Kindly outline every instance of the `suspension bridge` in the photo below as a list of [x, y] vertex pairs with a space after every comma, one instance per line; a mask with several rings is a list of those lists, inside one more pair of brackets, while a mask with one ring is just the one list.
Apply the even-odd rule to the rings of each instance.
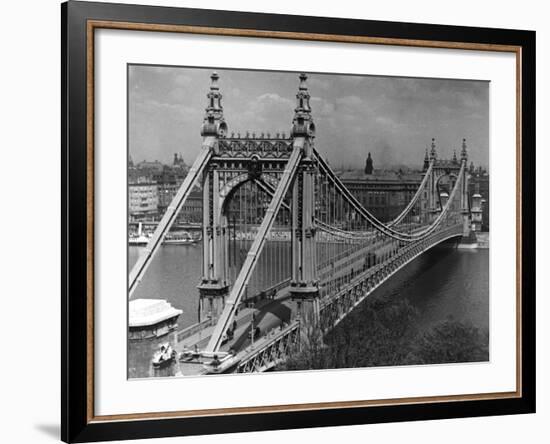
[[[471, 221], [468, 196], [467, 155], [466, 140], [462, 141], [459, 154], [450, 159], [439, 159], [433, 138], [430, 151], [426, 151], [423, 180], [413, 197], [394, 220], [382, 221], [373, 216], [344, 185], [315, 146], [315, 128], [306, 74], [300, 75], [290, 133], [230, 133], [224, 116], [218, 75], [213, 72], [201, 131], [202, 148], [188, 174], [129, 275], [129, 296], [133, 294], [192, 190], [199, 184], [203, 192], [202, 276], [198, 286], [200, 315], [199, 324], [209, 326], [209, 334], [196, 349], [196, 359], [210, 363], [210, 372], [247, 372], [268, 370], [285, 360], [289, 353], [299, 347], [306, 326], [321, 326], [324, 332], [334, 327], [379, 286], [415, 258], [439, 243], [469, 235]], [[233, 336], [241, 324], [254, 326], [255, 319], [242, 321], [242, 311], [253, 294], [268, 295], [266, 306], [281, 304], [291, 313], [284, 322], [270, 332], [251, 329], [253, 345], [239, 348], [236, 337], [228, 353], [226, 343], [229, 332]]]

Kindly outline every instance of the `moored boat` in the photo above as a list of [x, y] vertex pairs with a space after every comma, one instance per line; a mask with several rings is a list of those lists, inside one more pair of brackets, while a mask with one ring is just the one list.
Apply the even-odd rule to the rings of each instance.
[[153, 356], [152, 362], [154, 367], [160, 367], [168, 364], [176, 358], [177, 352], [173, 349], [169, 343], [165, 343], [160, 345], [159, 349]]
[[133, 237], [131, 236], [128, 241], [129, 245], [136, 246], [146, 246], [148, 243], [150, 239], [148, 236], [142, 235], [140, 236], [135, 236]]
[[184, 232], [167, 233], [164, 239], [163, 244], [174, 245], [186, 245], [193, 244], [197, 241], [186, 231], [182, 231]]
[[150, 239], [150, 234], [143, 233], [142, 225], [141, 221], [138, 225], [138, 229], [137, 233], [131, 233], [128, 240], [129, 245], [136, 246], [146, 246], [148, 243]]

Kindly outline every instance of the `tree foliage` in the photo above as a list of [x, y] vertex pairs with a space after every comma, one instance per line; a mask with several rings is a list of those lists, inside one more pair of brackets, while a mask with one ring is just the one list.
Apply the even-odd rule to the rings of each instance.
[[420, 336], [413, 346], [409, 358], [412, 363], [421, 364], [432, 364], [488, 361], [489, 357], [488, 345], [489, 341], [487, 332], [481, 332], [476, 328], [470, 325], [450, 319], [448, 319], [433, 327], [431, 330]]
[[387, 298], [375, 298], [368, 300], [352, 313], [340, 324], [328, 333], [320, 326], [302, 327], [302, 339], [299, 351], [295, 350], [279, 370], [299, 370], [428, 364], [485, 361], [489, 359], [488, 344], [488, 333], [480, 331], [471, 325], [448, 318], [425, 331], [418, 328], [418, 312], [406, 299], [394, 300]]

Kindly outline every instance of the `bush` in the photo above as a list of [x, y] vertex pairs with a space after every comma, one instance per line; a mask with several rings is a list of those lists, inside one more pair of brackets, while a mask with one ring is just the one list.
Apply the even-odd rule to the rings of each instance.
[[295, 350], [278, 370], [300, 370], [386, 366], [486, 361], [489, 357], [488, 346], [488, 333], [482, 333], [476, 328], [468, 324], [448, 319], [425, 332], [418, 332], [418, 311], [406, 300], [390, 300], [385, 297], [366, 301], [356, 312], [352, 312], [344, 321], [327, 334], [319, 327], [308, 327], [301, 332], [302, 338], [300, 350]]
[[474, 362], [487, 361], [489, 358], [489, 341], [488, 332], [481, 333], [477, 328], [465, 323], [447, 319], [434, 327], [426, 333], [420, 336], [413, 346], [409, 358], [408, 356], [409, 363], [422, 364], [456, 363], [463, 362]]

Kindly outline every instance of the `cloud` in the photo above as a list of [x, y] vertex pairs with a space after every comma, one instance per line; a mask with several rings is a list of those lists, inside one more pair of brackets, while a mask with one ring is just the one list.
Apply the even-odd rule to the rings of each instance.
[[185, 75], [181, 74], [178, 74], [174, 76], [174, 84], [181, 86], [188, 86], [192, 84], [193, 80], [190, 76]]
[[311, 97], [310, 104], [312, 109], [312, 113], [317, 116], [327, 117], [331, 115], [335, 112], [335, 107], [334, 103], [328, 101], [322, 98], [318, 97]]
[[295, 104], [293, 100], [282, 96], [276, 93], [268, 92], [270, 93], [264, 93], [240, 104], [241, 112], [230, 112], [236, 105], [232, 103], [226, 107], [227, 112], [226, 117], [229, 121], [231, 131], [240, 132], [244, 132], [249, 131], [258, 133], [267, 132], [288, 131], [289, 126], [293, 115]]
[[[316, 146], [320, 151], [328, 153], [329, 160], [339, 164], [363, 164], [368, 149], [376, 154], [375, 162], [420, 163], [431, 137], [436, 137], [443, 150], [451, 152], [465, 136], [469, 142], [471, 156], [475, 163], [488, 163], [488, 106], [489, 86], [487, 82], [339, 75], [311, 74], [308, 79], [313, 117], [317, 125]], [[175, 150], [182, 152], [186, 159], [193, 159], [200, 148], [200, 127], [205, 107], [211, 69], [167, 67], [131, 66], [129, 73], [131, 152], [137, 150], [142, 154], [133, 156], [139, 162], [140, 156], [170, 161]], [[268, 132], [289, 131], [294, 112], [298, 83], [296, 73], [218, 69], [225, 116], [230, 132]]]
[[187, 116], [194, 116], [198, 114], [196, 109], [182, 104], [161, 102], [153, 99], [147, 99], [142, 102], [136, 102], [135, 107], [143, 112], [150, 114], [155, 113], [165, 115], [172, 115], [172, 118], [176, 113], [180, 118], [184, 118]]
[[361, 108], [364, 104], [364, 101], [359, 97], [355, 95], [349, 95], [344, 97], [340, 97], [336, 99], [336, 104], [341, 107], [346, 107], [350, 108], [355, 109]]
[[396, 122], [393, 120], [387, 117], [383, 116], [377, 116], [375, 120], [376, 123], [386, 126], [390, 126], [392, 127], [396, 126]]
[[326, 79], [322, 79], [318, 77], [311, 77], [311, 75], [308, 79], [308, 83], [310, 91], [321, 90], [326, 90], [330, 88], [332, 83], [332, 82]]
[[294, 101], [287, 98], [281, 96], [275, 93], [266, 93], [259, 96], [255, 102], [255, 106], [263, 107], [272, 105], [285, 106], [291, 109], [294, 105]]

